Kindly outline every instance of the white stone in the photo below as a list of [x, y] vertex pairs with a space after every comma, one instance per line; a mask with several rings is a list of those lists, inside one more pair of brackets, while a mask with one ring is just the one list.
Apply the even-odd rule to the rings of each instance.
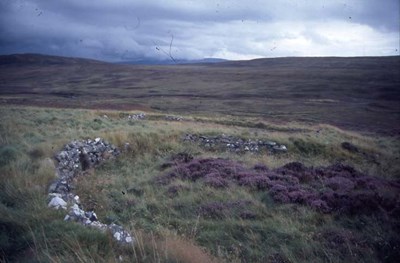
[[67, 214], [64, 219], [64, 221], [68, 221], [70, 218], [69, 214], [68, 216]]
[[102, 231], [106, 231], [107, 227], [107, 225], [99, 222], [97, 221], [93, 221], [90, 226], [93, 227], [94, 227]]
[[116, 238], [119, 242], [121, 238], [121, 234], [119, 232], [115, 232], [117, 233], [114, 233], [114, 238]]
[[67, 203], [61, 198], [57, 196], [55, 196], [55, 198], [54, 196], [50, 202], [49, 201], [48, 207], [55, 208], [55, 209], [59, 209], [61, 206], [61, 208], [66, 209]]
[[125, 240], [127, 243], [131, 243], [132, 242], [132, 238], [129, 236], [128, 237], [127, 236]]
[[274, 150], [285, 151], [287, 150], [287, 147], [284, 145], [279, 145], [281, 146], [276, 146], [273, 148]]
[[95, 141], [96, 143], [100, 141], [101, 140], [98, 136], [98, 138], [95, 138]]
[[77, 195], [75, 195], [74, 198], [76, 204], [79, 204], [80, 202], [79, 196]]
[[75, 204], [71, 207], [71, 211], [74, 216], [79, 217], [84, 217], [84, 211], [80, 209], [78, 205], [76, 204]]
[[63, 196], [59, 193], [49, 193], [48, 195], [52, 197], [57, 197], [61, 198]]

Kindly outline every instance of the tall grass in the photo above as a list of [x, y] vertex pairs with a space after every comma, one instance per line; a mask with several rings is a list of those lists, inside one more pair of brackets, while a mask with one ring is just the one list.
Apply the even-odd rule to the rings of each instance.
[[[168, 185], [156, 184], [154, 178], [168, 172], [162, 165], [171, 160], [171, 156], [180, 152], [186, 152], [198, 157], [221, 157], [238, 161], [249, 167], [262, 162], [272, 169], [291, 161], [299, 161], [312, 166], [326, 165], [336, 162], [344, 162], [370, 174], [395, 178], [399, 175], [400, 144], [396, 138], [368, 136], [342, 130], [328, 125], [308, 126], [300, 124], [277, 125], [250, 118], [240, 121], [234, 119], [219, 117], [186, 122], [168, 122], [157, 116], [150, 120], [131, 122], [117, 112], [76, 110], [41, 109], [20, 107], [8, 108], [0, 107], [0, 251], [2, 260], [8, 262], [216, 262], [309, 262], [310, 258], [315, 262], [360, 262], [389, 261], [397, 256], [395, 245], [399, 238], [394, 233], [393, 222], [386, 224], [379, 219], [367, 217], [337, 217], [318, 213], [305, 206], [281, 205], [274, 202], [267, 193], [235, 186], [224, 189], [217, 189], [186, 180], [177, 180]], [[117, 159], [103, 164], [87, 176], [77, 178], [76, 190], [86, 209], [94, 209], [101, 220], [108, 223], [115, 222], [131, 229], [138, 242], [132, 247], [120, 247], [106, 234], [74, 224], [62, 221], [66, 212], [47, 209], [47, 186], [55, 177], [53, 155], [69, 140], [102, 137], [119, 147], [123, 153]], [[215, 134], [225, 134], [244, 137], [275, 140], [288, 146], [288, 153], [278, 155], [266, 154], [238, 154], [226, 152], [210, 151], [181, 140], [184, 133]], [[245, 201], [245, 205], [206, 215], [200, 214], [201, 208], [216, 202], [228, 204], [236, 201]], [[341, 142], [349, 141], [361, 150], [357, 153], [348, 152], [341, 147]], [[246, 212], [250, 217], [241, 217], [241, 212]]]

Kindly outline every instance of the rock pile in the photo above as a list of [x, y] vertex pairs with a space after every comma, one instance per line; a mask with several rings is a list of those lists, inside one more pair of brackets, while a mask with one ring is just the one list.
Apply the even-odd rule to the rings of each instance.
[[165, 115], [165, 120], [172, 121], [182, 121], [183, 119], [183, 117], [179, 116], [167, 115], [166, 117]]
[[136, 114], [128, 115], [128, 119], [131, 120], [141, 120], [145, 119], [146, 115], [145, 113], [140, 113]]
[[120, 226], [113, 224], [108, 225], [99, 222], [97, 216], [94, 211], [85, 211], [77, 195], [72, 192], [74, 188], [72, 184], [74, 178], [86, 170], [96, 166], [105, 160], [118, 156], [120, 152], [115, 146], [100, 138], [93, 139], [72, 141], [65, 146], [60, 152], [55, 155], [55, 159], [59, 162], [56, 168], [56, 174], [58, 178], [49, 186], [49, 197], [50, 201], [48, 206], [57, 209], [66, 209], [68, 212], [64, 219], [66, 221], [74, 221], [86, 226], [92, 227], [104, 231], [110, 231], [116, 240], [121, 243], [126, 244], [134, 242], [133, 237]]
[[286, 152], [287, 148], [286, 146], [273, 141], [249, 139], [245, 139], [232, 136], [228, 136], [224, 134], [215, 136], [211, 136], [192, 134], [185, 134], [184, 141], [199, 143], [202, 147], [210, 149], [219, 149], [226, 150], [234, 152], [259, 152], [263, 151], [278, 152]]

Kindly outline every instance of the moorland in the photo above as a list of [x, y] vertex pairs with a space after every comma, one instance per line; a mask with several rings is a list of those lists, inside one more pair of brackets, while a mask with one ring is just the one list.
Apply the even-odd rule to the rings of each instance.
[[[332, 262], [396, 262], [400, 255], [399, 225], [400, 221], [400, 144], [399, 140], [400, 88], [400, 57], [328, 58], [283, 58], [225, 62], [215, 64], [152, 66], [115, 64], [77, 58], [66, 58], [27, 54], [0, 56], [0, 260], [7, 262]], [[47, 209], [49, 184], [55, 180], [55, 155], [71, 140], [105, 138], [121, 150], [121, 155], [84, 172], [73, 180], [74, 189], [86, 209], [94, 210], [102, 222], [115, 222], [127, 228], [137, 241], [130, 246], [120, 246], [109, 234], [74, 223], [64, 221], [65, 211]], [[184, 140], [187, 134], [212, 137], [230, 136], [245, 141], [272, 141], [286, 146], [288, 151], [231, 151]], [[129, 115], [145, 113], [144, 119], [132, 119]], [[170, 115], [182, 116], [181, 120], [165, 118]]]
[[54, 57], [28, 54], [4, 56], [0, 59], [1, 78], [0, 82], [2, 103], [56, 107], [130, 110], [134, 109], [191, 114], [220, 115], [226, 114], [247, 117], [257, 117], [280, 123], [291, 121], [300, 121], [314, 124], [325, 123], [348, 129], [367, 130], [382, 132], [399, 133], [399, 122], [400, 78], [399, 74], [400, 62], [399, 57], [311, 58], [278, 58], [247, 61], [236, 61], [211, 64], [155, 66], [136, 65], [121, 65], [83, 59]]

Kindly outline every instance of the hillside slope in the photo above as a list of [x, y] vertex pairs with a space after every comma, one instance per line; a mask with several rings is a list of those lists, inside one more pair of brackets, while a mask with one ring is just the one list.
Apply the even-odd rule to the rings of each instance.
[[256, 117], [277, 122], [298, 121], [310, 123], [327, 123], [350, 129], [398, 134], [400, 130], [400, 89], [400, 57], [328, 58], [279, 58], [226, 62], [215, 64], [151, 66], [114, 64], [82, 59], [53, 57], [38, 55], [0, 56], [0, 92], [1, 104], [16, 104], [82, 108], [133, 109], [142, 109], [152, 111], [199, 114], [225, 114]]

